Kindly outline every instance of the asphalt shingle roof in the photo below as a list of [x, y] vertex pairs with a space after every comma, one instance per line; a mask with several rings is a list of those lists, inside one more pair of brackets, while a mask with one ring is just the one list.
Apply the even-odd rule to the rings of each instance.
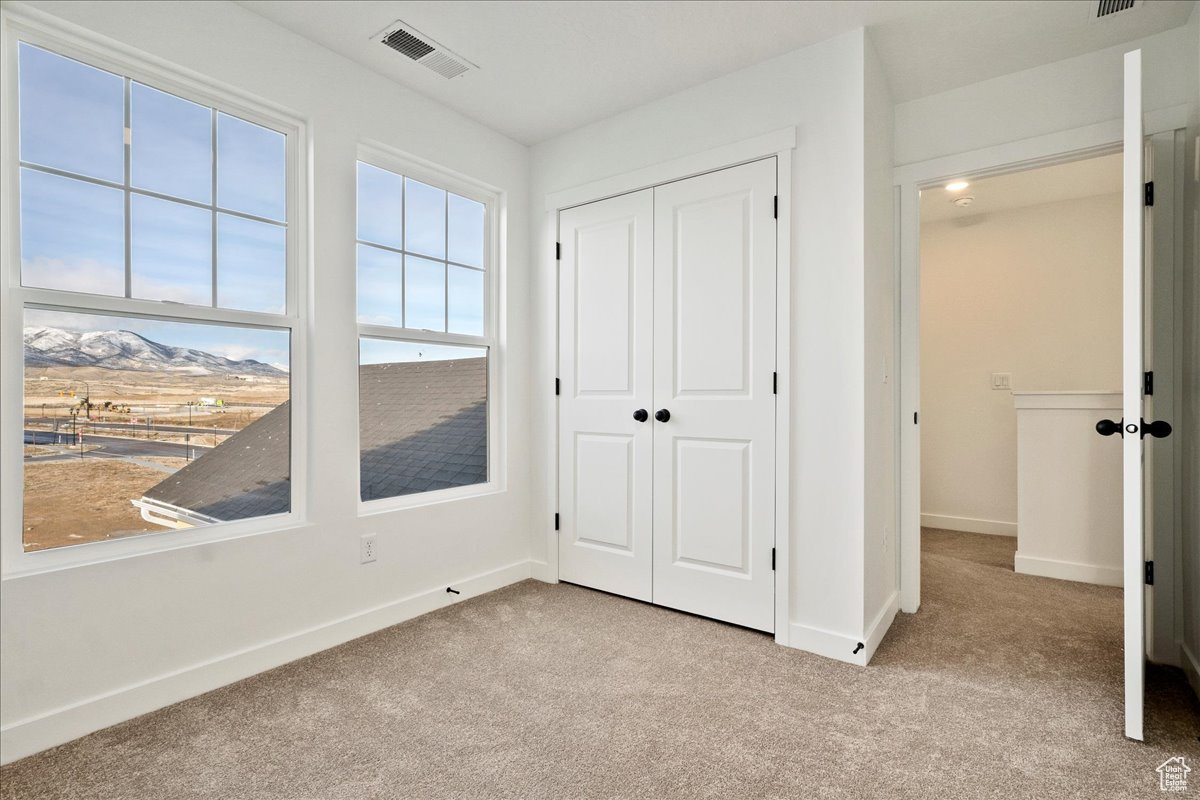
[[[359, 370], [361, 496], [366, 501], [487, 481], [487, 403], [486, 358], [447, 361], [410, 362], [361, 366]], [[287, 512], [290, 499], [290, 403], [284, 403], [147, 491], [144, 497], [225, 521]]]

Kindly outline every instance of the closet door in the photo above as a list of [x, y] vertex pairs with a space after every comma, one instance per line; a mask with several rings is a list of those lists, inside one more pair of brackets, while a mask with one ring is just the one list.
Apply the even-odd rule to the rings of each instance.
[[562, 580], [646, 601], [652, 600], [652, 430], [653, 190], [646, 190], [562, 211], [559, 218], [561, 257], [559, 268], [559, 490], [560, 494], [559, 575]]
[[775, 229], [776, 159], [769, 159], [657, 187], [654, 191], [654, 499], [654, 603], [765, 631], [774, 631], [774, 539], [776, 234]]

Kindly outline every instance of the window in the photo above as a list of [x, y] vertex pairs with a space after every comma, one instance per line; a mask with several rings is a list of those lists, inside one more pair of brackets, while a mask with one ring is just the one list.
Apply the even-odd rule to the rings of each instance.
[[488, 310], [489, 197], [482, 193], [459, 193], [411, 175], [360, 160], [357, 166], [357, 287], [360, 342], [359, 364], [360, 492], [363, 502], [488, 483], [489, 479], [489, 356], [493, 341]]
[[6, 292], [23, 308], [23, 454], [20, 552], [51, 551], [70, 545], [135, 538], [137, 534], [185, 529], [190, 536], [203, 535], [203, 527], [292, 513], [291, 372], [299, 333], [299, 291], [293, 278], [296, 238], [289, 225], [298, 125], [173, 85], [173, 77], [153, 68], [70, 58], [71, 45], [17, 34], [17, 163], [6, 167], [8, 199], [16, 208], [18, 268], [7, 270]]
[[282, 133], [22, 42], [19, 46], [21, 269], [23, 286], [232, 309], [284, 314], [286, 302], [286, 137]]

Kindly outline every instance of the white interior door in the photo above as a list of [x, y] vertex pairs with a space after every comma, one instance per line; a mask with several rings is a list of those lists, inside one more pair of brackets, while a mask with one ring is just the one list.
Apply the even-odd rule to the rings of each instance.
[[774, 594], [775, 324], [776, 238], [774, 212], [776, 159], [769, 159], [656, 187], [654, 191], [654, 323], [655, 329], [654, 408], [654, 603], [761, 630], [774, 631]]
[[1126, 53], [1124, 67], [1123, 286], [1123, 426], [1124, 627], [1125, 734], [1129, 739], [1143, 739], [1145, 648], [1145, 558], [1143, 446], [1143, 331], [1144, 227], [1144, 139], [1143, 134], [1141, 50]]
[[[562, 580], [646, 601], [652, 600], [652, 423], [647, 419], [652, 407], [653, 299], [653, 190], [649, 189], [562, 211], [560, 215], [559, 472], [559, 575]], [[646, 413], [641, 422], [633, 417], [638, 409]]]

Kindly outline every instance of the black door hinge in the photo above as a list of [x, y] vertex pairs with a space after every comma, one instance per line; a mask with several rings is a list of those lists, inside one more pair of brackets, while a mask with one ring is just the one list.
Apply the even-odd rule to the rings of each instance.
[[1154, 206], [1154, 181], [1145, 182], [1144, 193], [1145, 205], [1149, 207]]
[[1154, 561], [1145, 561], [1145, 585], [1154, 585]]
[[773, 394], [778, 394], [778, 373], [773, 371]]
[[773, 209], [773, 218], [778, 219], [778, 195], [774, 196]]
[[560, 528], [560, 513], [555, 513], [554, 518], [554, 528], [557, 532]]
[[561, 244], [557, 242], [555, 244], [555, 260], [561, 260]]
[[773, 547], [771, 553], [771, 567], [772, 571], [776, 571], [776, 548]]
[[560, 395], [561, 387], [561, 382], [559, 378], [555, 378], [555, 385], [554, 392], [556, 396]]
[[914, 412], [913, 417], [913, 423], [914, 425], [918, 424], [919, 416], [919, 412]]
[[1147, 371], [1144, 373], [1143, 390], [1144, 395], [1153, 395], [1154, 379], [1154, 375], [1153, 371]]

